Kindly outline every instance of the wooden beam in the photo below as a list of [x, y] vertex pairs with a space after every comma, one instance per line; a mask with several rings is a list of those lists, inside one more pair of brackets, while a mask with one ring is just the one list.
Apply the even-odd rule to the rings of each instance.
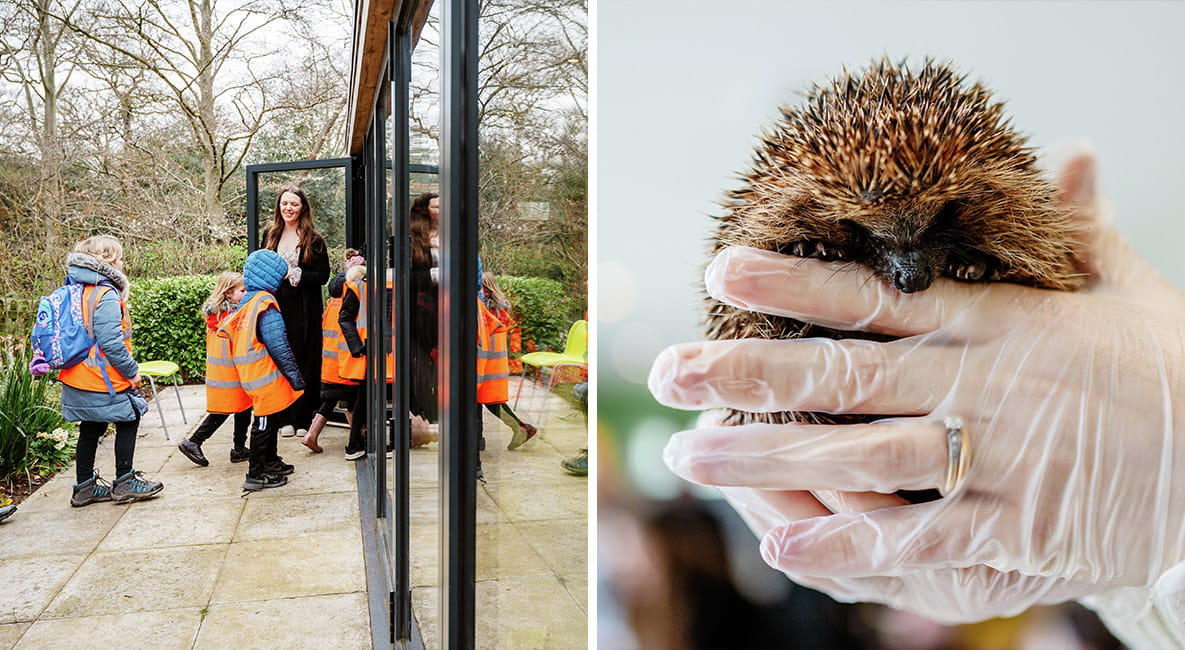
[[374, 110], [377, 87], [382, 77], [382, 67], [386, 61], [388, 23], [397, 17], [404, 3], [413, 3], [412, 33], [414, 47], [426, 22], [432, 4], [432, 0], [357, 0], [355, 7], [354, 33], [349, 105], [349, 121], [347, 133], [348, 156], [360, 153]]

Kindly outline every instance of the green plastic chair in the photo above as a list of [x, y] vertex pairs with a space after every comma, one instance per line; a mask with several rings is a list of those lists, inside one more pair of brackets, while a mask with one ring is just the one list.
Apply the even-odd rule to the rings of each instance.
[[[583, 320], [578, 320], [570, 327], [563, 352], [534, 352], [523, 355], [520, 359], [524, 364], [534, 367], [541, 373], [543, 368], [551, 369], [547, 389], [551, 390], [558, 375], [555, 371], [562, 366], [572, 366], [587, 368], [588, 358], [587, 321]], [[523, 383], [520, 379], [514, 407], [517, 407]]]
[[161, 406], [158, 397], [158, 392], [155, 382], [155, 378], [166, 378], [171, 377], [180, 410], [185, 424], [188, 424], [179, 392], [179, 365], [169, 361], [156, 360], [139, 363], [139, 373], [148, 378], [153, 394], [153, 400], [157, 407], [166, 439], [171, 441]]

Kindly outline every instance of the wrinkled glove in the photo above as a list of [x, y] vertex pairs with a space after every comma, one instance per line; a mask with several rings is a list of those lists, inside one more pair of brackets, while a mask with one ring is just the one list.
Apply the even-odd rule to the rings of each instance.
[[[852, 425], [755, 425], [707, 428], [677, 434], [666, 449], [667, 463], [682, 477], [703, 484], [731, 487], [725, 492], [759, 534], [766, 561], [806, 584], [847, 600], [873, 600], [951, 622], [1015, 613], [1033, 604], [1097, 594], [1083, 601], [1099, 609], [1111, 627], [1135, 645], [1185, 644], [1180, 562], [1185, 558], [1185, 297], [1131, 250], [1118, 234], [1095, 218], [1076, 235], [1087, 289], [1069, 294], [1007, 284], [970, 284], [941, 279], [924, 293], [902, 294], [851, 265], [790, 258], [751, 249], [730, 249], [717, 256], [705, 274], [709, 293], [728, 304], [842, 329], [881, 332], [905, 338], [885, 343], [856, 340], [717, 341], [674, 346], [658, 356], [649, 383], [659, 402], [679, 408], [734, 408], [750, 411], [796, 410], [893, 416], [889, 421]], [[942, 487], [947, 468], [945, 415], [962, 415], [974, 450], [969, 472], [957, 491], [938, 501], [911, 506], [892, 492]], [[1091, 200], [1070, 196], [1082, 206], [1094, 205], [1092, 181], [1077, 186]]]

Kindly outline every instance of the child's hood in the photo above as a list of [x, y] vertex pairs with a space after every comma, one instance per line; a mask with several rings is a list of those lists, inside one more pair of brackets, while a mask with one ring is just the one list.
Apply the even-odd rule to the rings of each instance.
[[331, 298], [340, 298], [342, 297], [346, 280], [346, 274], [343, 272], [339, 272], [328, 281], [327, 288], [327, 292]]
[[276, 252], [264, 248], [251, 253], [247, 258], [243, 270], [245, 288], [249, 292], [263, 290], [275, 294], [288, 271], [287, 262]]
[[67, 255], [65, 262], [68, 276], [81, 284], [95, 285], [104, 280], [108, 281], [116, 287], [122, 294], [126, 295], [129, 287], [129, 281], [125, 274], [109, 264], [103, 262], [96, 257], [85, 253], [72, 252]]

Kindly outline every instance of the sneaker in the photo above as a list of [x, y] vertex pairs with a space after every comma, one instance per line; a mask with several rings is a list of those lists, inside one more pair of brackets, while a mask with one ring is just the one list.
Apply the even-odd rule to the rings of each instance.
[[588, 470], [588, 449], [582, 449], [579, 455], [570, 459], [566, 459], [561, 462], [563, 469], [571, 474], [579, 476], [587, 476]]
[[365, 449], [355, 451], [347, 451], [345, 454], [345, 459], [349, 461], [357, 460], [365, 457], [367, 453]]
[[508, 450], [514, 450], [522, 446], [527, 441], [528, 437], [526, 433], [525, 426], [519, 426], [514, 431], [511, 439], [507, 447]]
[[6, 519], [15, 513], [18, 508], [14, 505], [9, 504], [4, 506], [0, 507], [0, 522]]
[[116, 503], [124, 503], [153, 498], [163, 489], [163, 483], [144, 479], [142, 471], [131, 471], [115, 479], [111, 491], [112, 500]]
[[279, 487], [285, 485], [289, 480], [284, 476], [278, 476], [266, 473], [258, 477], [253, 477], [248, 474], [243, 485], [243, 490], [252, 492], [264, 489]]
[[237, 463], [249, 460], [250, 454], [250, 449], [243, 447], [234, 447], [230, 452], [230, 462]]
[[282, 437], [292, 437], [296, 435], [296, 429], [291, 425], [285, 425], [279, 429], [279, 435]]
[[283, 463], [282, 460], [276, 460], [264, 465], [263, 470], [264, 474], [269, 474], [277, 476], [283, 476], [291, 474], [294, 472], [294, 465]]
[[200, 445], [189, 439], [184, 439], [177, 445], [181, 453], [194, 463], [204, 467], [209, 465], [209, 461], [207, 460], [202, 452]]
[[75, 484], [71, 501], [72, 507], [82, 507], [96, 502], [112, 500], [111, 488], [111, 484], [100, 478], [97, 471], [92, 477], [83, 483]]
[[308, 433], [308, 430], [303, 428], [299, 428], [295, 430], [295, 435], [302, 438]]

